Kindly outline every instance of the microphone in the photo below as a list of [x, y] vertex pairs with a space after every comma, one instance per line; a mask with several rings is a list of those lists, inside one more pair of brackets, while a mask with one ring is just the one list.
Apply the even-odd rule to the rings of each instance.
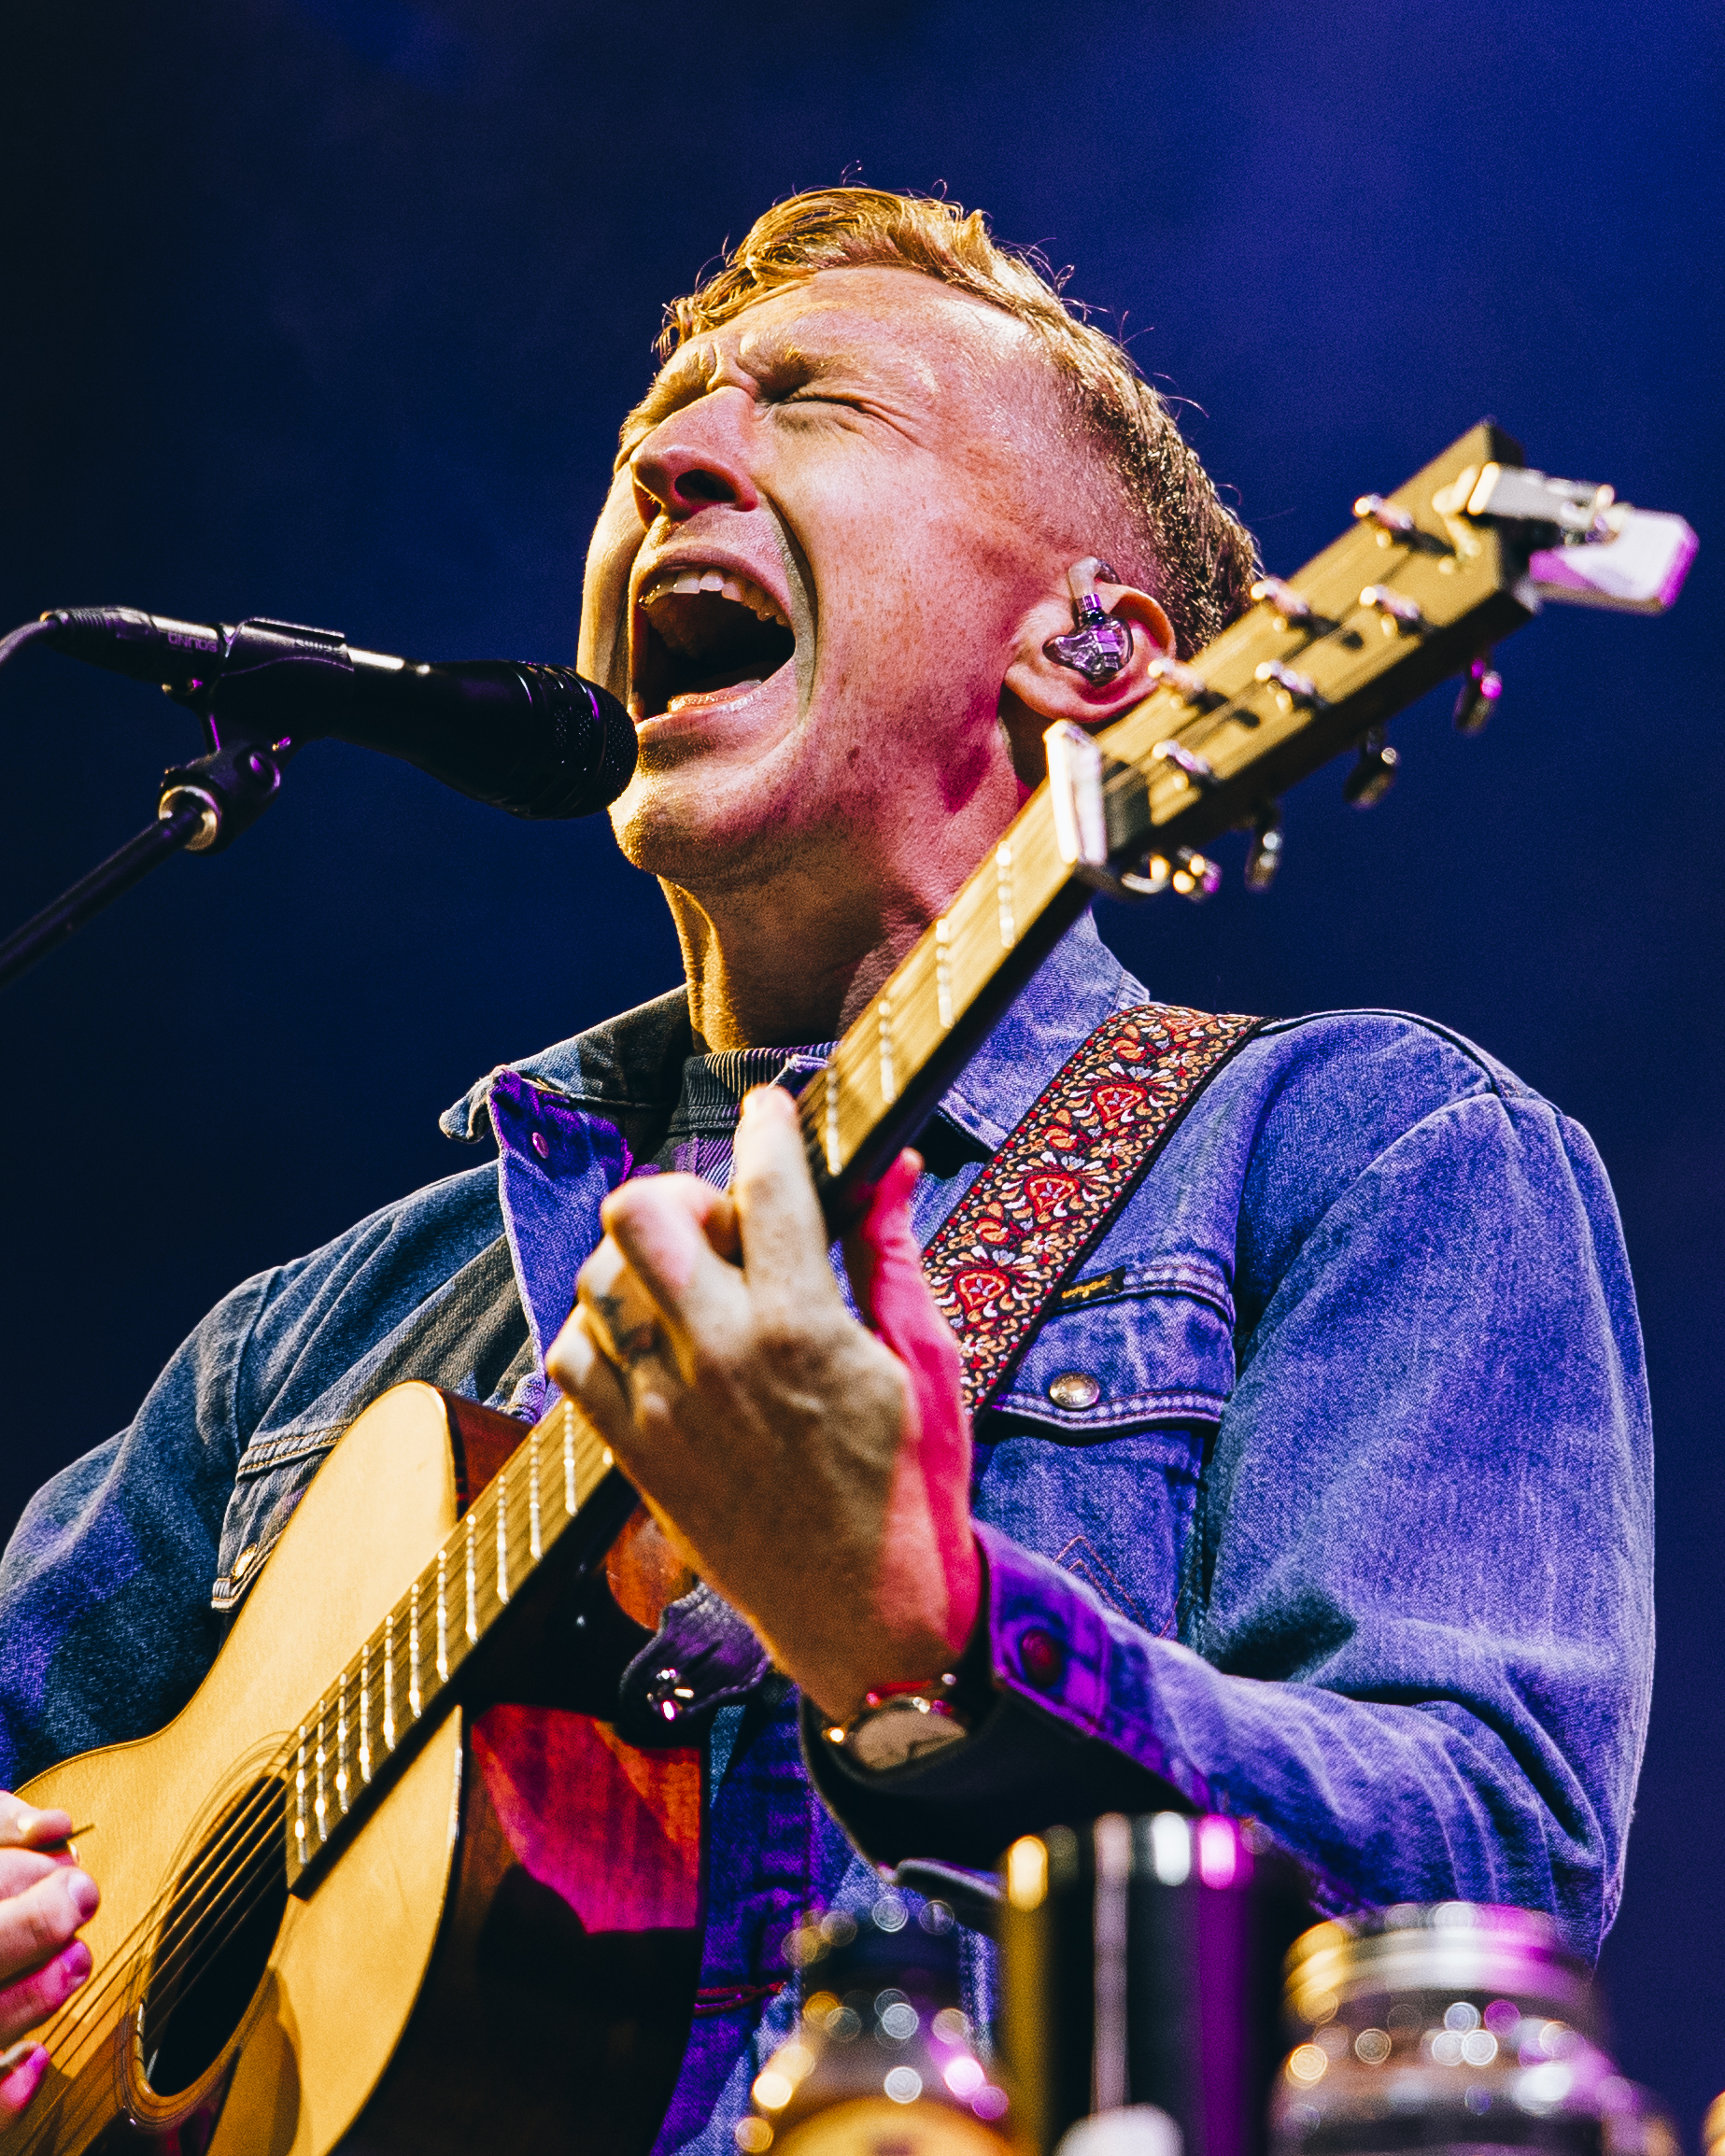
[[181, 701], [195, 699], [212, 731], [226, 738], [242, 729], [255, 741], [266, 740], [280, 760], [307, 739], [331, 738], [390, 754], [474, 799], [532, 820], [580, 817], [603, 810], [625, 790], [636, 766], [636, 732], [626, 709], [612, 694], [566, 667], [490, 660], [425, 663], [352, 647], [340, 632], [257, 617], [233, 625], [191, 623], [124, 607], [55, 609], [32, 627], [42, 640], [70, 655], [140, 681], [157, 683]]

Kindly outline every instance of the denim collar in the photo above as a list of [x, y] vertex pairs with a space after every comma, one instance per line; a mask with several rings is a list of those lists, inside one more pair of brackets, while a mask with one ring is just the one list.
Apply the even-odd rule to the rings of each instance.
[[[992, 1151], [1000, 1145], [1082, 1039], [1114, 1011], [1147, 999], [1145, 992], [1103, 943], [1088, 910], [1063, 937], [942, 1099], [939, 1112], [953, 1126]], [[684, 1064], [694, 1047], [685, 992], [679, 988], [514, 1064], [499, 1066], [481, 1078], [440, 1120], [446, 1136], [475, 1142], [490, 1131], [489, 1096], [494, 1084], [506, 1071], [618, 1126], [636, 1159], [649, 1157], [661, 1143], [683, 1090]]]

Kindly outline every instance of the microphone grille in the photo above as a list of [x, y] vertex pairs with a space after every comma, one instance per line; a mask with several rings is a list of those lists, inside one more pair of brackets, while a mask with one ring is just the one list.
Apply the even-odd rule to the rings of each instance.
[[603, 810], [623, 793], [635, 770], [637, 749], [636, 730], [624, 705], [606, 690], [568, 668], [527, 663], [519, 669], [534, 698], [555, 724], [555, 762], [528, 803], [509, 803], [515, 812], [536, 820], [582, 817]]

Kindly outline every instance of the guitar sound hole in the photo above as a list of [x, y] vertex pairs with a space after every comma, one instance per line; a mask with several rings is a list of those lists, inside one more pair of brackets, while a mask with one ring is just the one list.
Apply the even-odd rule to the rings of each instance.
[[180, 1875], [156, 1941], [136, 2024], [143, 2078], [158, 2096], [171, 2097], [191, 2087], [214, 2064], [240, 2024], [263, 1976], [288, 1901], [284, 1845], [286, 1790], [279, 1782], [265, 1778], [254, 1783], [226, 1807]]

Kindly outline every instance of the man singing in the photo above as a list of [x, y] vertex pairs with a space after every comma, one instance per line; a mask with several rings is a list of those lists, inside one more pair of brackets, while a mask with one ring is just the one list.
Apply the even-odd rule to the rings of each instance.
[[[662, 881], [686, 973], [675, 992], [477, 1083], [445, 1126], [499, 1153], [235, 1290], [182, 1346], [130, 1427], [35, 1499], [0, 1568], [0, 1772], [16, 1783], [59, 1757], [160, 1727], [190, 1696], [300, 1496], [344, 1427], [389, 1385], [416, 1376], [530, 1418], [554, 1382], [581, 1401], [651, 1506], [659, 1553], [587, 1635], [613, 1644], [572, 1674], [565, 1704], [485, 1716], [474, 1741], [516, 1846], [594, 1932], [627, 1917], [582, 1883], [604, 1855], [568, 1846], [601, 1748], [664, 1742], [695, 1767], [700, 1828], [647, 1920], [700, 1939], [696, 2016], [657, 2145], [725, 2152], [762, 2058], [790, 2025], [782, 1944], [799, 1909], [867, 1907], [886, 1867], [921, 1856], [986, 1871], [1012, 1836], [1111, 1809], [1209, 1808], [1253, 1819], [1307, 1867], [1320, 1908], [1461, 1897], [1545, 1909], [1591, 1957], [1615, 1914], [1651, 1678], [1651, 1467], [1641, 1344], [1612, 1195], [1586, 1134], [1477, 1049], [1435, 1024], [1369, 1011], [1267, 1025], [1210, 1080], [971, 1429], [953, 1340], [915, 1257], [1096, 1029], [1148, 998], [1083, 921], [1056, 948], [881, 1191], [834, 1271], [790, 1096], [992, 848], [1039, 779], [1050, 724], [1106, 725], [1145, 697], [1158, 655], [1191, 656], [1246, 604], [1252, 547], [1125, 354], [954, 205], [843, 188], [782, 204], [671, 319], [662, 373], [631, 416], [587, 564], [580, 665], [629, 701], [640, 766], [612, 815], [625, 854]], [[14, 1805], [0, 1887], [0, 2045], [36, 2026], [84, 1980], [94, 1883], [54, 1845], [71, 1823]], [[1124, 664], [1096, 679], [1068, 658], [1076, 570], [1129, 637]], [[0, 2107], [28, 2102], [46, 2055], [12, 2054]]]

